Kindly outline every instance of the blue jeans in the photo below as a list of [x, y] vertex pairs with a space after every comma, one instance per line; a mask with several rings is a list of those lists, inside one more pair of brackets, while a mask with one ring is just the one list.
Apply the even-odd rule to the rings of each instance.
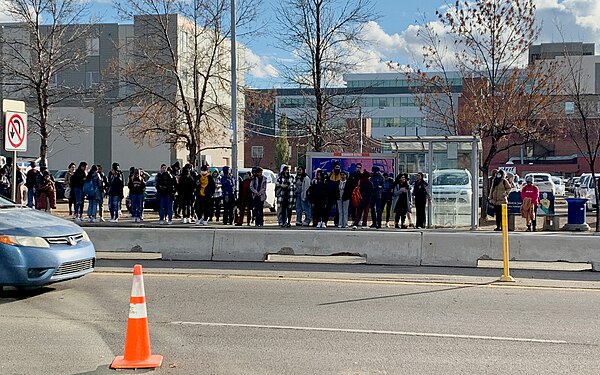
[[89, 199], [88, 207], [87, 212], [88, 217], [95, 218], [96, 218], [98, 206], [100, 202], [101, 201], [91, 198], [93, 199]]
[[118, 219], [119, 215], [119, 211], [121, 204], [121, 197], [119, 196], [109, 196], [108, 202], [109, 206], [110, 215], [112, 219]]
[[75, 198], [74, 215], [81, 217], [83, 213], [84, 201], [83, 189], [74, 187], [72, 190], [72, 194], [74, 194]]
[[300, 194], [296, 194], [296, 215], [297, 213], [296, 223], [303, 223], [302, 218], [302, 217], [303, 212], [305, 216], [304, 223], [309, 224], [311, 220], [311, 206], [308, 200], [302, 200]]
[[143, 200], [143, 194], [130, 194], [130, 203], [131, 217], [134, 218], [141, 218], [143, 208], [142, 204]]
[[29, 208], [33, 208], [34, 206], [34, 201], [35, 193], [33, 188], [29, 189], [28, 187], [27, 193], [27, 197], [28, 201], [27, 200], [27, 205]]
[[173, 211], [173, 198], [169, 195], [160, 195], [158, 196], [159, 204], [159, 212], [160, 220], [163, 221], [168, 218], [169, 221], [172, 221]]

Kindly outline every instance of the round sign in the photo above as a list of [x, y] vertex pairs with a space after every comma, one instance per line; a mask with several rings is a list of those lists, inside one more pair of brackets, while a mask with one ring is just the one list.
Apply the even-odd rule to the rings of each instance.
[[25, 139], [26, 129], [26, 124], [22, 117], [20, 113], [15, 113], [8, 119], [8, 126], [7, 133], [8, 137], [7, 139], [10, 145], [14, 148], [19, 148], [22, 146]]

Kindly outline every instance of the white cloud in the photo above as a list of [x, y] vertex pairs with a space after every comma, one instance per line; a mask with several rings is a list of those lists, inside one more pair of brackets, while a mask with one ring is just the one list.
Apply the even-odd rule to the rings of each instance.
[[245, 48], [245, 59], [246, 67], [250, 76], [257, 78], [274, 78], [279, 77], [279, 72], [272, 64], [268, 63], [267, 58], [260, 56], [256, 54], [249, 48]]

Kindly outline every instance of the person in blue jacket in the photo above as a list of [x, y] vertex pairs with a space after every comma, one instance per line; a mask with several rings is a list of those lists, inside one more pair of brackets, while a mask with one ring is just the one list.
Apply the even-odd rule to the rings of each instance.
[[234, 178], [231, 173], [231, 170], [229, 166], [224, 166], [222, 170], [224, 175], [221, 178], [221, 184], [223, 204], [223, 225], [233, 225], [234, 218], [233, 211], [235, 203], [235, 182]]

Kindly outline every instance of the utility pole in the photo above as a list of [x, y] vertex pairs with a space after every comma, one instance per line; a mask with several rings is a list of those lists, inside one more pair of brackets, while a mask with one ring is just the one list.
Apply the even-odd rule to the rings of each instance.
[[360, 152], [362, 155], [363, 151], [363, 118], [362, 107], [359, 107], [359, 121], [360, 143]]
[[232, 139], [232, 171], [234, 179], [234, 191], [237, 191], [238, 181], [238, 140], [237, 117], [237, 57], [236, 34], [236, 0], [231, 0], [231, 117]]

